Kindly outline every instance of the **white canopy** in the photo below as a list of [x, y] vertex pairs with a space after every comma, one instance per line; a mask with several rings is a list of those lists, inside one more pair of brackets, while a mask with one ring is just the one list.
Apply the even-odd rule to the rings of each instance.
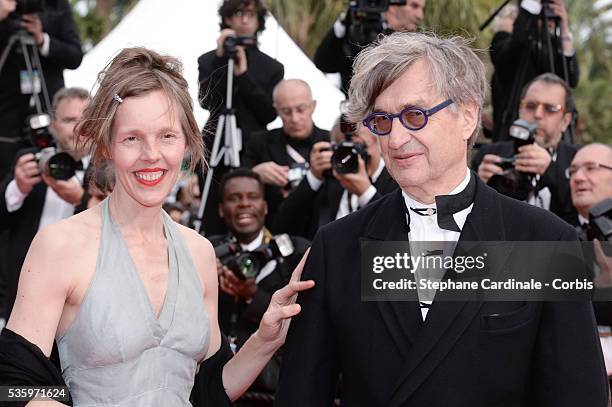
[[[98, 73], [123, 47], [144, 46], [180, 58], [184, 65], [184, 74], [189, 84], [191, 94], [194, 101], [196, 118], [201, 127], [208, 116], [207, 112], [200, 107], [197, 101], [198, 81], [197, 58], [202, 54], [215, 48], [219, 33], [218, 0], [140, 0], [127, 16], [102, 41], [86, 54], [81, 65], [77, 70], [65, 72], [66, 85], [82, 87], [93, 90]], [[314, 116], [315, 123], [321, 128], [330, 129], [339, 114], [339, 102], [344, 99], [343, 94], [324, 76], [278, 24], [274, 17], [269, 16], [266, 22], [266, 30], [260, 35], [260, 50], [280, 61], [285, 66], [285, 78], [301, 78], [310, 84], [317, 106]], [[281, 127], [279, 118], [268, 127]]]

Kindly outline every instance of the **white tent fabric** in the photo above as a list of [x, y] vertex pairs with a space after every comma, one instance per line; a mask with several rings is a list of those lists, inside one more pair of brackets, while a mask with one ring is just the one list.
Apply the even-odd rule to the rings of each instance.
[[[201, 127], [209, 114], [200, 107], [197, 101], [198, 81], [197, 58], [202, 54], [215, 48], [217, 38], [219, 34], [218, 1], [212, 0], [140, 0], [131, 11], [102, 41], [86, 54], [80, 67], [73, 71], [65, 71], [66, 86], [78, 86], [93, 90], [98, 73], [123, 47], [144, 46], [180, 58], [184, 65], [184, 74], [189, 83], [190, 91], [194, 101], [196, 118]], [[280, 61], [285, 66], [285, 78], [301, 78], [310, 84], [317, 106], [314, 116], [315, 123], [321, 128], [330, 129], [339, 114], [339, 102], [344, 99], [343, 94], [324, 76], [278, 24], [273, 17], [269, 16], [266, 22], [266, 30], [260, 35], [260, 50]], [[280, 119], [277, 118], [268, 128], [280, 127]]]

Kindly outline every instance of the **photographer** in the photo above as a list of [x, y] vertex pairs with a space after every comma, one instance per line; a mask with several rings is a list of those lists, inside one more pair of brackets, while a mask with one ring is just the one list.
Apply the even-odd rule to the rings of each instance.
[[329, 140], [329, 132], [315, 126], [312, 117], [316, 107], [316, 101], [312, 99], [312, 94], [309, 86], [305, 81], [297, 79], [282, 80], [275, 88], [273, 94], [275, 108], [281, 118], [283, 124], [282, 128], [275, 129], [259, 134], [251, 140], [246, 149], [243, 162], [244, 166], [250, 168], [259, 175], [266, 185], [265, 195], [269, 208], [268, 220], [273, 220], [278, 206], [289, 193], [301, 180], [305, 176], [311, 151], [315, 143]]
[[[293, 253], [288, 256], [269, 260], [261, 269], [256, 277], [239, 278], [228, 266], [223, 264], [224, 259], [217, 259], [219, 278], [219, 322], [222, 332], [235, 341], [235, 345], [239, 348], [257, 328], [262, 317], [275, 290], [285, 285], [289, 280], [293, 269], [307, 249], [309, 242], [304, 239], [292, 237]], [[219, 211], [227, 226], [229, 234], [225, 236], [212, 236], [210, 240], [218, 254], [220, 246], [234, 238], [238, 242], [242, 251], [254, 251], [265, 244], [269, 244], [273, 238], [271, 234], [264, 226], [264, 220], [267, 210], [267, 204], [263, 197], [263, 184], [257, 174], [247, 169], [238, 169], [228, 173], [223, 177], [220, 187], [222, 194], [222, 201], [219, 206]], [[251, 388], [235, 405], [240, 406], [272, 406], [273, 398], [276, 388], [280, 363], [278, 354], [269, 363]]]
[[[265, 130], [267, 124], [276, 118], [276, 112], [273, 106], [272, 93], [274, 86], [280, 82], [284, 75], [284, 68], [282, 64], [259, 50], [256, 37], [265, 30], [265, 19], [268, 12], [262, 0], [224, 0], [218, 11], [221, 32], [217, 40], [217, 48], [198, 57], [199, 83], [199, 98], [201, 106], [210, 112], [204, 133], [204, 143], [210, 156], [217, 126], [226, 106], [228, 61], [232, 53], [234, 60], [232, 106], [238, 130], [238, 138], [241, 142], [240, 159], [243, 159], [245, 149], [254, 132]], [[207, 234], [224, 233], [223, 221], [218, 218], [217, 207], [220, 199], [217, 187], [222, 176], [229, 170], [222, 160], [216, 168], [204, 215]], [[203, 190], [204, 180], [200, 175], [200, 189]], [[237, 45], [248, 41], [251, 45]]]
[[[208, 123], [208, 129], [214, 133], [217, 119], [225, 106], [228, 56], [224, 46], [230, 37], [239, 38], [251, 37], [252, 44], [235, 46], [235, 56], [233, 92], [233, 107], [235, 111], [238, 128], [242, 131], [243, 146], [245, 146], [253, 132], [265, 130], [267, 124], [275, 119], [276, 113], [272, 104], [272, 89], [285, 76], [282, 64], [260, 51], [256, 43], [257, 37], [265, 28], [265, 18], [267, 10], [261, 0], [224, 0], [219, 10], [221, 33], [217, 40], [217, 48], [200, 56], [198, 62], [201, 106], [211, 113]], [[206, 140], [206, 146], [212, 146], [212, 142]]]
[[[37, 231], [86, 208], [89, 197], [84, 186], [84, 167], [75, 170], [74, 175], [67, 180], [55, 179], [49, 174], [41, 171], [39, 161], [42, 154], [34, 148], [19, 151], [13, 174], [6, 177], [0, 184], [0, 230], [8, 230], [9, 237], [7, 254], [8, 278], [7, 317], [10, 313], [15, 297], [20, 270], [28, 249]], [[76, 161], [90, 161], [81, 145], [77, 145], [74, 129], [90, 99], [89, 94], [86, 90], [78, 88], [69, 88], [58, 91], [53, 100], [53, 114], [50, 129], [59, 150], [69, 154]]]
[[[350, 38], [346, 31], [351, 29], [351, 25], [359, 25], [360, 21], [351, 21], [352, 11], [358, 11], [359, 6], [350, 5], [348, 11], [341, 14], [324, 38], [315, 53], [314, 62], [317, 68], [326, 73], [340, 73], [341, 79], [341, 90], [347, 95], [351, 77], [352, 61], [355, 55], [351, 44], [355, 44], [355, 39]], [[388, 4], [394, 2], [380, 1], [374, 3], [381, 4], [383, 8], [388, 7], [380, 16], [376, 16], [378, 28], [373, 28], [374, 31], [390, 33], [396, 31], [403, 31], [412, 32], [416, 31], [424, 18], [425, 0], [406, 0], [404, 4], [398, 5]], [[364, 34], [371, 36], [377, 32]], [[357, 44], [362, 47], [368, 44]]]
[[346, 156], [336, 148], [333, 152], [332, 144], [326, 141], [319, 142], [314, 145], [310, 155], [311, 166], [305, 178], [281, 205], [274, 220], [273, 229], [274, 233], [290, 233], [312, 239], [321, 226], [354, 212], [397, 188], [397, 184], [390, 176], [381, 157], [380, 147], [377, 138], [365, 127], [360, 124], [355, 132], [355, 127], [342, 129], [341, 118], [332, 131], [334, 143], [338, 146], [344, 142], [349, 141], [359, 146], [363, 154], [356, 155], [357, 163], [353, 172], [342, 173], [340, 167]]
[[538, 127], [534, 136], [534, 141], [515, 150], [514, 143], [510, 141], [490, 144], [482, 147], [472, 161], [472, 168], [477, 170], [479, 177], [490, 185], [501, 177], [507, 175], [509, 170], [501, 167], [505, 162], [512, 161], [515, 170], [527, 178], [522, 186], [530, 192], [525, 201], [551, 211], [568, 222], [575, 224], [576, 212], [571, 204], [569, 182], [564, 174], [579, 147], [561, 140], [563, 133], [571, 122], [575, 107], [571, 91], [566, 83], [555, 74], [545, 73], [535, 78], [524, 87], [520, 100], [519, 118]]
[[[17, 1], [17, 11], [0, 22], [0, 50], [5, 50], [11, 37], [20, 29], [25, 30], [33, 39], [38, 49], [45, 84], [51, 99], [58, 90], [64, 87], [63, 69], [75, 69], [80, 65], [83, 55], [79, 38], [68, 0], [46, 0], [44, 9], [38, 13], [21, 14], [20, 9], [23, 5], [21, 1]], [[42, 97], [39, 77], [30, 78], [27, 73], [26, 64], [18, 41], [12, 47], [0, 74], [0, 130], [0, 180], [9, 173], [17, 151], [27, 145], [22, 134], [26, 117], [32, 112], [31, 103], [34, 92]], [[13, 8], [14, 1], [1, 0], [3, 10], [0, 14], [0, 18]], [[29, 7], [39, 3], [30, 1]]]
[[[578, 213], [579, 221], [578, 232], [583, 240], [593, 240], [593, 225], [589, 213], [594, 206], [602, 203], [607, 199], [612, 199], [612, 147], [604, 144], [594, 143], [582, 147], [576, 154], [567, 172], [570, 180], [572, 202]], [[612, 379], [612, 307], [610, 302], [594, 302], [595, 315], [599, 325], [600, 339], [609, 380]], [[601, 242], [594, 242], [593, 247], [594, 252], [584, 257], [593, 258], [598, 268], [598, 273], [595, 278], [595, 282], [600, 286], [612, 286], [612, 258], [604, 253]]]
[[[515, 117], [519, 101], [518, 96], [524, 85], [540, 74], [548, 72], [554, 73], [565, 80], [571, 88], [575, 88], [579, 79], [579, 66], [569, 26], [568, 13], [563, 0], [522, 0], [511, 33], [501, 29], [493, 37], [490, 49], [490, 54], [495, 70], [492, 80], [492, 102], [494, 110], [493, 141], [507, 140], [508, 129]], [[546, 21], [549, 27], [543, 27]]]

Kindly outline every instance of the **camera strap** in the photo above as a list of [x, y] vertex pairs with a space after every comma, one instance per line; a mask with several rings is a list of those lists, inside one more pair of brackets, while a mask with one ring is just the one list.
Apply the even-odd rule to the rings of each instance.
[[291, 145], [287, 144], [286, 146], [286, 150], [288, 154], [296, 163], [301, 164], [306, 163], [307, 161], [298, 151], [294, 149]]

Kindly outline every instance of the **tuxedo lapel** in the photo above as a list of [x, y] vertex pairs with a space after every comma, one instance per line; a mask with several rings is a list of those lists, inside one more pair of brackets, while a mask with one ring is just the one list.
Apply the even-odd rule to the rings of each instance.
[[[394, 343], [402, 356], [407, 356], [411, 346], [422, 324], [422, 319], [419, 304], [415, 301], [376, 301], [377, 306], [388, 331]], [[379, 209], [366, 228], [363, 238], [368, 240], [385, 241], [407, 241], [408, 235], [408, 229], [405, 219], [405, 214], [402, 202], [401, 190], [398, 190], [387, 196]]]
[[[483, 304], [475, 299], [471, 301], [460, 302], [456, 301], [434, 301], [427, 315], [427, 319], [418, 333], [413, 347], [405, 359], [406, 363], [403, 376], [398, 380], [396, 388], [388, 405], [391, 407], [403, 405], [416, 389], [432, 372], [451, 350], [453, 346], [465, 331]], [[494, 191], [476, 178], [477, 182], [473, 208], [464, 225], [459, 242], [495, 241], [505, 240], [500, 199]]]

